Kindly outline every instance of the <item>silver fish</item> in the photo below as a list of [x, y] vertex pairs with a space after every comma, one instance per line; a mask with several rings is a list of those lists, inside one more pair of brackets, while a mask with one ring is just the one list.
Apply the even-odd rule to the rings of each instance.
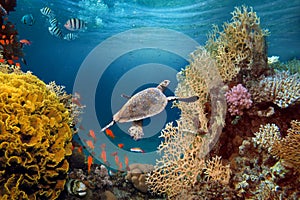
[[64, 25], [65, 28], [71, 31], [84, 30], [86, 28], [86, 24], [83, 20], [76, 18], [72, 18], [68, 20], [67, 20], [65, 24]]
[[58, 24], [58, 20], [55, 18], [50, 18], [49, 21], [51, 27], [59, 25]]
[[63, 36], [62, 32], [60, 28], [56, 26], [50, 26], [52, 27], [48, 27], [48, 29], [51, 35], [52, 35], [58, 38], [62, 38]]
[[50, 18], [54, 18], [55, 16], [52, 10], [48, 7], [44, 7], [40, 9], [40, 12], [44, 15]]
[[63, 39], [68, 40], [66, 41], [71, 41], [76, 39], [77, 37], [78, 39], [78, 35], [73, 33], [69, 33], [65, 35]]

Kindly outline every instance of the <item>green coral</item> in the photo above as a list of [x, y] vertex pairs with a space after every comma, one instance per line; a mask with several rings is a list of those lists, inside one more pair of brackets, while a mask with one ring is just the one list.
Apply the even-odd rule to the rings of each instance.
[[18, 74], [14, 73], [9, 74], [0, 72], [0, 186], [0, 199], [56, 199], [64, 188], [65, 181], [69, 165], [66, 156], [71, 155], [71, 144], [72, 132], [69, 126], [71, 118], [69, 112], [56, 96], [56, 94], [47, 89], [46, 84], [30, 73], [22, 73]]

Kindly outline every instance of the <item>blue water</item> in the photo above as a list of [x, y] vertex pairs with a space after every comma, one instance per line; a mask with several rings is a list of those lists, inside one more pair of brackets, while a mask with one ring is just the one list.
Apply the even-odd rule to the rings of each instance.
[[[21, 39], [25, 38], [31, 40], [33, 45], [24, 47], [25, 57], [28, 65], [22, 65], [23, 70], [29, 70], [47, 83], [54, 80], [57, 84], [66, 86], [67, 92], [72, 93], [74, 84], [78, 71], [87, 57], [98, 45], [110, 38], [125, 31], [146, 27], [170, 29], [181, 33], [193, 39], [200, 45], [205, 45], [208, 33], [212, 28], [212, 24], [221, 25], [225, 22], [230, 20], [234, 7], [243, 5], [252, 6], [260, 19], [262, 28], [268, 29], [272, 33], [267, 39], [269, 56], [275, 55], [280, 57], [280, 61], [285, 61], [300, 56], [300, 1], [296, 0], [285, 1], [281, 0], [274, 1], [262, 0], [227, 1], [215, 0], [130, 0], [78, 0], [74, 1], [58, 0], [18, 0], [16, 11], [10, 13], [9, 19], [16, 24]], [[118, 93], [115, 98], [111, 99], [115, 87], [124, 87], [124, 93], [130, 95], [149, 86], [155, 86], [159, 81], [153, 79], [171, 79], [171, 83], [167, 95], [173, 95], [176, 84], [175, 72], [185, 67], [188, 63], [186, 59], [172, 53], [159, 49], [145, 49], [125, 52], [111, 63], [95, 83], [97, 84], [95, 95], [91, 101], [95, 102], [97, 120], [93, 121], [87, 113], [84, 120], [86, 132], [90, 129], [102, 127], [110, 121], [118, 105], [111, 109], [113, 100], [121, 104], [127, 101], [121, 98]], [[66, 20], [72, 17], [79, 17], [87, 22], [87, 30], [78, 33], [80, 38], [70, 42], [56, 38], [49, 34], [47, 18], [40, 13], [40, 9], [45, 6], [51, 7], [56, 16], [65, 35], [68, 31], [62, 27]], [[123, 143], [127, 146], [127, 150], [131, 147], [139, 146], [148, 151], [154, 151], [161, 140], [157, 139], [159, 131], [152, 133], [152, 136], [140, 141], [135, 142], [117, 126], [113, 126], [112, 129], [117, 137], [113, 140], [109, 138], [103, 140], [108, 140], [114, 144]], [[128, 72], [147, 63], [153, 63], [154, 69], [157, 64], [171, 67], [174, 71], [166, 72], [158, 70], [145, 72], [140, 71], [132, 77], [132, 82], [146, 80], [153, 78], [148, 84], [137, 85], [130, 90], [124, 83], [118, 85], [118, 81]], [[102, 55], [92, 61], [90, 67], [96, 72], [102, 61], [110, 56], [111, 49], [107, 49], [107, 55]], [[28, 26], [21, 23], [21, 17], [26, 14], [33, 14], [36, 23], [32, 26]], [[171, 103], [167, 107], [167, 121], [172, 121], [179, 117], [179, 111], [171, 108]], [[167, 42], [176, 44], [178, 38], [169, 37]], [[155, 118], [144, 121], [146, 125], [151, 123]], [[86, 101], [90, 96], [82, 96]], [[90, 90], [88, 83], [85, 90]], [[130, 159], [134, 161], [134, 154]], [[117, 45], [112, 47], [118, 49]], [[90, 82], [87, 77], [86, 82]], [[111, 148], [110, 152], [115, 151]], [[133, 41], [139, 43], [142, 41]]]

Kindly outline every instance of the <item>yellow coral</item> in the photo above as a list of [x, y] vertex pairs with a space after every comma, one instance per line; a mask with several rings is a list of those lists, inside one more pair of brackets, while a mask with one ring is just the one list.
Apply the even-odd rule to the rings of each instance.
[[271, 154], [278, 158], [282, 159], [283, 160], [290, 165], [296, 169], [296, 171], [300, 172], [300, 121], [294, 120], [291, 123], [291, 128], [287, 131], [288, 133], [286, 137], [281, 140], [275, 141], [273, 145], [272, 144]]
[[66, 157], [71, 154], [71, 144], [72, 132], [69, 126], [70, 122], [70, 115], [68, 111], [59, 101], [55, 93], [46, 88], [46, 84], [30, 73], [14, 73], [8, 74], [0, 72], [0, 175], [0, 199], [56, 199], [63, 189], [67, 172], [69, 167]]
[[222, 157], [215, 156], [217, 157], [213, 157], [212, 160], [210, 160], [206, 161], [205, 174], [207, 175], [207, 179], [210, 180], [219, 182], [223, 184], [228, 184], [229, 182], [230, 177], [231, 173], [230, 165], [225, 165], [227, 166], [222, 165], [221, 158]]
[[208, 39], [206, 46], [208, 50], [216, 60], [218, 64], [218, 68], [221, 75], [224, 81], [229, 81], [233, 79], [239, 72], [242, 67], [249, 70], [256, 65], [255, 61], [260, 61], [257, 59], [262, 59], [266, 66], [267, 58], [265, 48], [265, 41], [264, 37], [268, 34], [268, 30], [262, 30], [259, 25], [260, 25], [260, 21], [256, 14], [251, 7], [249, 12], [247, 7], [244, 6], [241, 8], [236, 7], [234, 12], [232, 14], [232, 23], [224, 23], [223, 28], [223, 32], [219, 31], [218, 27], [214, 26], [214, 28]]

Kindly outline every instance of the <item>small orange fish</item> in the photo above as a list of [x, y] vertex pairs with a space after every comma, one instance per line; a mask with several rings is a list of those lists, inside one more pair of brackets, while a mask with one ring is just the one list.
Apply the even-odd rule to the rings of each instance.
[[19, 42], [25, 45], [31, 45], [32, 44], [31, 41], [30, 41], [26, 39], [21, 39]]
[[94, 149], [94, 144], [91, 140], [87, 140], [86, 143], [90, 149], [91, 148], [93, 151]]
[[118, 146], [119, 148], [123, 148], [124, 146], [124, 144], [123, 143], [119, 143]]
[[93, 157], [89, 155], [87, 161], [88, 166], [87, 164], [88, 167], [88, 173], [90, 173], [92, 162], [93, 164]]
[[2, 29], [5, 29], [5, 25], [2, 25]]
[[106, 151], [105, 150], [106, 144], [102, 144], [101, 147], [102, 151], [100, 157], [103, 161], [105, 163], [107, 163]]
[[116, 165], [119, 165], [120, 160], [119, 159], [118, 155], [117, 154], [113, 157], [115, 157], [115, 161]]
[[113, 130], [107, 129], [105, 131], [107, 135], [113, 139], [115, 138], [115, 136], [112, 131]]
[[123, 166], [122, 167], [122, 162], [119, 162], [118, 169], [120, 172], [122, 170]]
[[94, 131], [93, 130], [89, 130], [89, 134], [94, 140], [95, 143], [96, 141], [96, 136]]
[[0, 63], [5, 63], [5, 59], [1, 58], [0, 61]]
[[0, 44], [5, 45], [5, 41], [4, 40], [0, 40]]
[[81, 146], [80, 145], [77, 149], [78, 153], [82, 153], [83, 151], [83, 147]]
[[126, 170], [129, 171], [130, 171], [129, 164], [129, 160], [127, 155], [125, 155], [125, 162]]
[[15, 66], [18, 68], [20, 68], [21, 64], [20, 66], [20, 63], [15, 63]]
[[113, 156], [116, 156], [118, 152], [114, 152], [110, 154]]
[[13, 63], [14, 65], [14, 61], [12, 60], [7, 60], [8, 64], [12, 65]]

